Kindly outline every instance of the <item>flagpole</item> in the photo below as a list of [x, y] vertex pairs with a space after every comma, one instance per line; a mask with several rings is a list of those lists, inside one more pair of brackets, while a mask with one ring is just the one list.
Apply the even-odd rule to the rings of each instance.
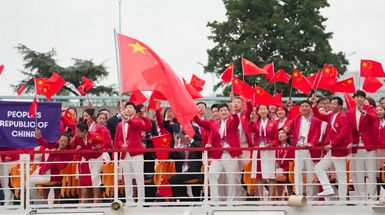
[[[115, 46], [116, 58], [117, 68], [118, 78], [119, 96], [119, 113], [120, 115], [120, 111], [124, 108], [122, 108], [122, 97], [123, 92], [122, 79], [121, 71], [120, 60], [120, 56], [118, 51], [119, 47], [119, 43], [117, 39], [117, 33], [115, 28], [114, 31]], [[124, 127], [122, 122], [122, 134], [124, 134]], [[126, 145], [126, 140], [127, 139], [123, 138], [124, 145]], [[122, 117], [122, 121], [123, 123], [123, 119]]]
[[[35, 129], [38, 128], [37, 112], [37, 107], [36, 105], [36, 109], [35, 122]], [[36, 78], [34, 78], [35, 90], [35, 99], [37, 99], [37, 95], [36, 88], [37, 90], [36, 85]]]

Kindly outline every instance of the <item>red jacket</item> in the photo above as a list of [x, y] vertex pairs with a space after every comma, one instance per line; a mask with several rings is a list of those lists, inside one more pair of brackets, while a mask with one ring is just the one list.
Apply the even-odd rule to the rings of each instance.
[[[311, 118], [310, 126], [307, 138], [307, 142], [312, 146], [318, 146], [318, 141], [320, 137], [321, 123], [322, 122], [318, 119], [310, 116]], [[290, 129], [292, 136], [292, 146], [296, 146], [298, 139], [300, 130], [301, 120], [302, 115], [299, 115], [293, 122], [292, 129]], [[321, 155], [321, 150], [311, 150], [310, 148], [310, 152], [312, 159], [313, 157], [313, 161], [317, 160]]]
[[[7, 156], [9, 158], [11, 159], [8, 161], [18, 161], [20, 158], [19, 154], [8, 154], [10, 155], [5, 154], [1, 154], [1, 161], [3, 162], [7, 162], [5, 161]], [[13, 148], [5, 148], [1, 147], [0, 150], [1, 151], [17, 151], [21, 149]]]
[[295, 151], [292, 146], [289, 145], [285, 147], [281, 146], [280, 145], [280, 149], [276, 150], [276, 166], [277, 168], [281, 168], [286, 172], [290, 171], [289, 170], [289, 163], [294, 160], [295, 155], [294, 153]]
[[[137, 149], [140, 151], [129, 151], [130, 156], [134, 156], [142, 154], [146, 153], [145, 152], [145, 148], [143, 144], [142, 143], [142, 132], [145, 131], [149, 130], [152, 128], [152, 124], [150, 120], [146, 117], [134, 116], [133, 118], [128, 121], [127, 135], [126, 139], [127, 149]], [[119, 122], [117, 126], [114, 141], [114, 148], [117, 149], [121, 149], [124, 142], [123, 137], [122, 122]], [[121, 153], [121, 158], [124, 159], [126, 154], [127, 153]]]
[[251, 147], [253, 143], [252, 138], [252, 136], [249, 130], [249, 126], [251, 121], [250, 116], [253, 110], [253, 106], [251, 102], [247, 102], [247, 109], [241, 112], [240, 117], [240, 122], [242, 126], [243, 130], [244, 134], [245, 133], [247, 141], [249, 147]]
[[335, 157], [341, 157], [346, 156], [350, 153], [347, 147], [351, 141], [350, 138], [351, 138], [349, 125], [348, 122], [347, 117], [341, 110], [337, 115], [335, 120], [333, 126], [331, 125], [332, 121], [333, 113], [323, 114], [318, 111], [318, 107], [313, 107], [314, 116], [328, 123], [325, 130], [325, 134], [321, 145], [325, 146], [326, 145], [331, 144], [331, 155]]
[[[238, 148], [240, 147], [240, 143], [239, 132], [238, 127], [240, 122], [239, 119], [238, 114], [233, 114], [233, 115], [229, 117], [226, 121], [226, 137], [224, 137], [231, 148]], [[222, 155], [223, 151], [222, 145], [221, 142], [221, 138], [219, 132], [221, 122], [220, 120], [212, 124], [210, 135], [208, 140], [208, 144], [211, 144], [212, 148], [217, 150], [210, 150], [208, 154], [208, 156], [214, 159], [220, 159]], [[242, 154], [242, 150], [231, 150], [229, 152], [232, 157], [236, 157]]]
[[[48, 158], [49, 159], [45, 160], [44, 152], [42, 155], [40, 167], [39, 174], [42, 175], [49, 170], [51, 170], [50, 175], [51, 173], [51, 181], [61, 181], [62, 177], [63, 176], [59, 176], [60, 172], [63, 168], [67, 167], [68, 163], [74, 159], [74, 155], [70, 153], [61, 154], [49, 154]], [[41, 145], [40, 151], [45, 151], [45, 149], [51, 149], [56, 150], [56, 146], [58, 145], [58, 142], [54, 143], [56, 144], [51, 144], [43, 138], [36, 138], [37, 142]], [[44, 162], [50, 162], [48, 163], [42, 163]], [[63, 161], [62, 163], [60, 162]]]
[[209, 128], [200, 125], [200, 123], [196, 122], [200, 120], [202, 121], [206, 121], [206, 119], [200, 119], [200, 118], [198, 115], [193, 118], [197, 125], [199, 126], [200, 130], [200, 134], [202, 138], [202, 143], [203, 145], [207, 144], [210, 133], [210, 127], [207, 127]]
[[[276, 146], [278, 145], [278, 125], [276, 121], [274, 120], [267, 119], [266, 132], [266, 136], [265, 136], [267, 143], [265, 144], [270, 144], [275, 147]], [[253, 146], [254, 146], [258, 147], [259, 145], [260, 138], [262, 138], [264, 134], [264, 132], [262, 131], [260, 131], [260, 119], [249, 125], [249, 131], [250, 133], [254, 133], [254, 141]], [[262, 136], [259, 135], [261, 134]]]
[[[357, 130], [356, 113], [356, 108], [348, 110], [346, 113], [350, 127], [352, 138], [353, 144], [357, 145], [359, 144], [359, 140], [361, 137], [364, 146], [379, 146], [379, 128], [379, 123], [377, 117], [376, 112], [374, 107], [370, 105], [366, 105], [362, 108], [366, 111], [366, 114], [361, 116], [359, 120], [359, 130]], [[354, 147], [352, 149], [352, 153], [356, 153], [358, 148]], [[367, 149], [369, 151], [376, 149]]]
[[171, 133], [166, 129], [165, 129], [164, 125], [164, 121], [162, 120], [164, 120], [161, 114], [160, 110], [156, 110], [155, 114], [157, 123], [159, 130], [159, 135], [165, 135]]
[[[98, 133], [88, 132], [87, 133], [86, 137], [87, 143], [85, 143], [83, 138], [78, 138], [80, 137], [76, 136], [75, 137], [72, 144], [75, 149], [79, 146], [81, 146], [81, 149], [86, 150], [93, 150], [91, 149], [95, 146], [99, 146], [102, 149], [106, 149], [109, 147], [107, 142], [105, 140], [102, 135]], [[95, 150], [95, 153], [83, 153], [82, 155], [86, 160], [97, 158], [101, 156], [102, 154], [102, 152], [97, 152], [97, 150]]]
[[385, 146], [385, 126], [383, 127], [379, 126], [379, 139], [380, 145]]

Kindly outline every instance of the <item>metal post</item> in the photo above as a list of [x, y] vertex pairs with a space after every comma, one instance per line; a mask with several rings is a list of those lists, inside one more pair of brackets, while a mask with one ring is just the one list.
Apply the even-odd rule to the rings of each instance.
[[119, 187], [118, 180], [118, 152], [113, 152], [114, 160], [113, 159], [114, 165], [114, 201], [115, 203], [118, 199], [118, 190], [119, 192], [118, 185]]
[[[26, 192], [25, 200], [26, 206], [25, 204], [25, 209], [28, 210], [30, 209], [30, 169], [31, 171], [30, 164], [30, 156], [28, 154], [24, 154], [25, 168], [25, 188]], [[24, 177], [20, 177], [23, 179]]]
[[208, 153], [206, 149], [203, 153], [203, 157], [204, 173], [204, 183], [203, 187], [204, 193], [204, 205], [207, 209], [209, 207], [208, 196]]

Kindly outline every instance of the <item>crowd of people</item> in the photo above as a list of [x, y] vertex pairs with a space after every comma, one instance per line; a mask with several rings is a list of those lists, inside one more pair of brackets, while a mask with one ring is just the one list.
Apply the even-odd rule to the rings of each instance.
[[[317, 196], [321, 198], [332, 196], [342, 201], [347, 200], [349, 182], [353, 181], [355, 198], [362, 200], [377, 200], [382, 182], [379, 167], [385, 159], [378, 159], [385, 148], [385, 98], [381, 98], [378, 105], [362, 91], [358, 90], [354, 95], [356, 108], [343, 111], [344, 101], [339, 97], [314, 96], [299, 103], [299, 115], [293, 117], [293, 105], [290, 101], [283, 106], [265, 105], [254, 106], [252, 101], [233, 95], [230, 103], [213, 104], [209, 111], [205, 102], [198, 102], [197, 106], [200, 111], [191, 122], [196, 134], [191, 137], [183, 131], [171, 108], [167, 108], [162, 112], [158, 102], [153, 120], [147, 115], [148, 111], [144, 105], [123, 101], [118, 104], [120, 111], [111, 117], [108, 109], [102, 109], [97, 112], [93, 109], [85, 109], [79, 118], [76, 108], [69, 108], [62, 112], [60, 131], [61, 134], [56, 143], [47, 143], [39, 129], [34, 130], [41, 154], [41, 165], [30, 175], [30, 188], [45, 182], [62, 180], [61, 171], [70, 161], [79, 160], [78, 168], [80, 187], [79, 202], [86, 203], [91, 201], [98, 202], [102, 199], [101, 189], [102, 183], [101, 177], [103, 163], [110, 161], [113, 154], [105, 152], [101, 149], [119, 149], [119, 166], [123, 173], [126, 202], [141, 204], [159, 194], [155, 186], [146, 186], [144, 181], [153, 180], [156, 160], [155, 152], [148, 152], [145, 148], [154, 148], [151, 137], [170, 134], [172, 138], [170, 148], [187, 149], [169, 152], [168, 158], [175, 161], [175, 174], [168, 179], [174, 197], [181, 200], [199, 200], [202, 190], [201, 186], [192, 186], [192, 191], [185, 182], [196, 178], [199, 183], [203, 183], [203, 175], [202, 151], [207, 150], [209, 161], [208, 172], [209, 196], [212, 201], [232, 201], [247, 196], [255, 196], [257, 200], [267, 196], [272, 201], [284, 195], [305, 195], [309, 197]], [[19, 160], [18, 156], [3, 154], [1, 158], [2, 166], [2, 176], [8, 176], [12, 162]], [[14, 196], [10, 189], [3, 189], [5, 205], [11, 204]], [[52, 150], [71, 150], [79, 150], [83, 153], [48, 153]], [[10, 177], [1, 177], [2, 188], [7, 188]], [[336, 175], [336, 182], [331, 184], [330, 175]], [[80, 150], [92, 150], [92, 153], [84, 153]], [[290, 174], [294, 175], [293, 185], [290, 179]], [[31, 191], [31, 195], [37, 198], [38, 194]], [[70, 112], [70, 117], [63, 116]], [[203, 150], [188, 150], [199, 148]], [[220, 184], [226, 184], [224, 189]], [[335, 174], [330, 174], [331, 169]]]

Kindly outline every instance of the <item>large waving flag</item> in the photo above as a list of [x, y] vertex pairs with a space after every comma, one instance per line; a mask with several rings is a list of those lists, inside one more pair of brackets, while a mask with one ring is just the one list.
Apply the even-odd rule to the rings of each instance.
[[362, 77], [385, 77], [385, 74], [381, 63], [378, 62], [373, 60], [361, 60], [361, 64], [360, 75]]
[[117, 38], [121, 73], [121, 78], [123, 93], [135, 90], [148, 91], [156, 90], [165, 96], [170, 105], [173, 110], [176, 117], [184, 130], [192, 137], [195, 133], [194, 129], [192, 127], [191, 122], [193, 118], [199, 111], [195, 104], [195, 103], [188, 91], [169, 65], [162, 59], [149, 47], [140, 41], [121, 34], [117, 34]]
[[363, 90], [367, 91], [365, 92], [373, 93], [377, 92], [383, 85], [376, 77], [365, 77], [365, 79], [362, 88], [363, 86]]
[[266, 77], [264, 78], [271, 79], [274, 77], [274, 63], [269, 63], [271, 64], [266, 64], [262, 69], [266, 71], [268, 73], [264, 76]]
[[204, 80], [200, 78], [194, 74], [193, 74], [190, 81], [191, 86], [192, 86], [199, 92], [201, 92], [203, 89], [204, 84], [205, 86], [205, 80]]
[[284, 71], [285, 70], [279, 69], [270, 80], [270, 82], [274, 83], [277, 82], [282, 82], [288, 84], [291, 77], [291, 76]]
[[244, 76], [257, 75], [259, 74], [268, 75], [268, 71], [267, 73], [264, 69], [260, 68], [257, 66], [252, 62], [244, 58], [242, 58], [242, 67]]
[[292, 80], [292, 87], [298, 90], [304, 92], [302, 93], [309, 94], [311, 91], [311, 84], [308, 79], [297, 70], [295, 70], [293, 71]]
[[355, 88], [354, 81], [353, 77], [352, 77], [340, 81], [332, 85], [331, 85], [330, 89], [331, 87], [332, 92], [336, 92], [351, 93], [355, 93]]
[[231, 82], [231, 81], [233, 77], [233, 63], [232, 63], [230, 64], [229, 64], [223, 73], [222, 72], [221, 78], [224, 83], [226, 83]]
[[35, 83], [36, 93], [39, 95], [45, 95], [48, 100], [51, 100], [52, 96], [59, 92], [66, 82], [65, 81], [60, 75], [55, 72], [50, 76], [52, 77], [48, 78], [35, 78]]

